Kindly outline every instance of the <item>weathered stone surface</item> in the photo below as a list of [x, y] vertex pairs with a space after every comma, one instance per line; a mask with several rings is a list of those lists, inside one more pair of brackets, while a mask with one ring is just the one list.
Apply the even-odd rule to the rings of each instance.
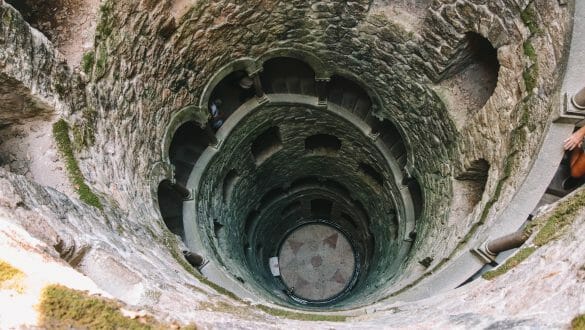
[[[199, 102], [208, 81], [223, 66], [242, 57], [256, 58], [275, 48], [300, 49], [316, 55], [324, 62], [323, 71], [357, 78], [379, 97], [377, 115], [397, 124], [409, 146], [409, 171], [418, 179], [424, 192], [425, 208], [418, 226], [412, 262], [404, 264], [396, 286], [372, 297], [380, 298], [419, 279], [426, 271], [417, 261], [432, 257], [429, 274], [466, 247], [463, 237], [477, 238], [494, 223], [497, 213], [509, 202], [525, 176], [551, 116], [564, 67], [572, 6], [559, 6], [555, 0], [492, 1], [462, 0], [415, 1], [420, 14], [416, 24], [406, 24], [383, 10], [394, 5], [386, 1], [289, 1], [199, 1], [182, 15], [169, 20], [176, 12], [169, 2], [105, 1], [96, 33], [95, 57], [87, 85], [65, 65], [46, 38], [26, 24], [19, 14], [4, 3], [0, 6], [0, 51], [1, 87], [0, 126], [56, 111], [73, 123], [81, 167], [92, 187], [99, 191], [107, 207], [103, 213], [50, 189], [41, 187], [20, 176], [0, 170], [0, 213], [43, 242], [46, 254], [62, 259], [90, 276], [111, 294], [129, 303], [152, 309], [160, 318], [193, 321], [205, 326], [255, 328], [267, 326], [318, 327], [313, 324], [278, 319], [217, 294], [181, 268], [172, 255], [178, 243], [166, 232], [157, 207], [148, 174], [164, 158], [163, 141], [174, 113]], [[514, 271], [492, 282], [479, 281], [446, 294], [414, 303], [379, 304], [353, 320], [356, 324], [318, 324], [322, 327], [376, 327], [383, 323], [393, 327], [497, 327], [511, 326], [562, 327], [583, 307], [582, 240], [584, 225], [580, 215], [569, 234], [540, 250]], [[481, 34], [498, 49], [499, 70], [497, 87], [485, 106], [469, 114], [463, 126], [458, 126], [434, 87], [451, 74], [457, 75], [457, 61], [464, 57], [461, 44], [467, 31]], [[476, 207], [462, 219], [454, 219], [450, 210], [453, 178], [481, 158], [490, 165], [484, 193]], [[536, 54], [526, 54], [526, 43], [532, 45]]]

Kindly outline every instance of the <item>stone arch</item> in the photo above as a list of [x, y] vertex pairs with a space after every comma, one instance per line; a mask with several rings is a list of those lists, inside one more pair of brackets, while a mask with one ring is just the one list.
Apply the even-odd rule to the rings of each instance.
[[218, 84], [226, 77], [230, 74], [236, 71], [241, 70], [247, 71], [248, 75], [253, 75], [258, 71], [258, 67], [257, 63], [254, 59], [248, 58], [241, 58], [227, 64], [218, 70], [208, 81], [202, 92], [199, 102], [199, 108], [203, 109], [207, 109], [212, 93]]
[[157, 195], [158, 206], [162, 218], [168, 230], [174, 234], [181, 237], [184, 241], [185, 236], [183, 222], [183, 210], [182, 206], [183, 200], [181, 194], [177, 190], [173, 188], [173, 182], [169, 180], [163, 180], [158, 184]]
[[163, 163], [170, 164], [169, 153], [171, 143], [175, 134], [179, 127], [188, 122], [193, 121], [199, 124], [202, 129], [206, 127], [208, 118], [207, 119], [207, 114], [195, 106], [188, 106], [181, 109], [172, 116], [166, 129], [162, 140], [161, 153], [161, 159]]
[[296, 49], [288, 48], [278, 48], [265, 53], [258, 58], [259, 65], [261, 65], [265, 62], [273, 58], [282, 57], [294, 58], [306, 63], [312, 68], [315, 73], [315, 80], [329, 80], [331, 74], [326, 66], [322, 60], [316, 56], [309, 52], [304, 51]]

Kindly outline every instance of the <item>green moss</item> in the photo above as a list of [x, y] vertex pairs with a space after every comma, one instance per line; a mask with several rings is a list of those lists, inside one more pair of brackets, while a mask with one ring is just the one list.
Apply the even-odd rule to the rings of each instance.
[[88, 51], [90, 52], [85, 53], [82, 58], [81, 65], [83, 72], [89, 75], [90, 74], [94, 64], [95, 58], [95, 53], [92, 51]]
[[537, 14], [533, 7], [534, 6], [528, 5], [525, 10], [521, 13], [521, 18], [524, 23], [532, 34], [537, 34], [541, 33], [541, 31], [537, 24]]
[[24, 275], [21, 271], [13, 267], [9, 264], [5, 262], [0, 260], [0, 285], [1, 285], [5, 282], [12, 280], [13, 280]]
[[85, 182], [84, 178], [79, 168], [77, 161], [74, 156], [68, 132], [69, 132], [69, 125], [62, 119], [53, 124], [53, 135], [60, 153], [65, 159], [65, 164], [72, 184], [79, 196], [80, 200], [101, 210], [103, 208], [98, 198]]
[[343, 322], [347, 320], [348, 316], [338, 315], [312, 314], [308, 314], [295, 312], [273, 308], [263, 305], [257, 305], [256, 307], [261, 310], [271, 315], [285, 318], [306, 321], [320, 321], [339, 322]]
[[537, 55], [534, 47], [531, 42], [527, 40], [523, 43], [523, 47], [524, 53], [532, 62], [532, 63], [536, 63], [537, 61]]
[[39, 309], [41, 316], [41, 327], [66, 329], [75, 328], [98, 329], [149, 329], [160, 328], [156, 322], [150, 318], [132, 319], [123, 316], [120, 311], [120, 305], [113, 301], [98, 297], [93, 297], [84, 292], [70, 289], [60, 285], [52, 285], [45, 288], [42, 294]]
[[71, 128], [73, 139], [73, 145], [76, 151], [80, 151], [85, 149], [91, 146], [95, 143], [95, 124], [97, 121], [98, 114], [96, 110], [92, 108], [84, 108], [82, 111], [82, 121], [79, 122]]
[[107, 57], [107, 52], [106, 47], [102, 45], [97, 48], [97, 56], [95, 59], [95, 68], [93, 76], [96, 80], [100, 78], [104, 75], [106, 71]]
[[537, 84], [538, 74], [539, 73], [538, 66], [537, 64], [534, 64], [523, 71], [523, 78], [525, 85], [526, 89], [528, 93], [532, 93]]
[[581, 314], [573, 319], [571, 323], [571, 329], [574, 330], [585, 330], [585, 314]]
[[514, 256], [510, 258], [502, 265], [493, 271], [487, 272], [482, 276], [486, 279], [491, 279], [505, 273], [517, 265], [524, 260], [539, 248], [561, 236], [572, 222], [585, 205], [585, 190], [581, 190], [573, 197], [560, 203], [555, 209], [552, 214], [541, 221], [535, 221], [524, 229], [526, 234], [530, 234], [538, 228], [540, 228], [537, 233], [532, 242], [533, 246], [525, 248], [517, 252]]
[[511, 257], [506, 260], [506, 262], [495, 269], [487, 272], [482, 275], [483, 279], [490, 280], [501, 275], [506, 273], [511, 269], [515, 267], [530, 256], [535, 250], [536, 252], [536, 247], [528, 247], [522, 249], [517, 252]]
[[113, 7], [111, 1], [104, 1], [100, 7], [100, 17], [98, 23], [96, 27], [96, 39], [104, 40], [112, 33], [113, 29]]
[[[546, 220], [544, 224], [540, 229], [533, 240], [533, 244], [539, 247], [544, 245], [563, 234], [566, 229], [573, 221], [578, 214], [585, 206], [585, 190], [581, 190], [571, 198], [561, 202], [550, 216]], [[538, 222], [536, 225], [527, 229], [529, 230], [534, 230], [534, 227], [538, 227]]]

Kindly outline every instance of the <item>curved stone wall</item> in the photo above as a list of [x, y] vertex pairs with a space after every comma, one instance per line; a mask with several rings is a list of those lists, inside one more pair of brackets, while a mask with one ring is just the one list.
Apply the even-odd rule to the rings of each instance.
[[[416, 0], [409, 4], [385, 1], [314, 1], [298, 2], [254, 1], [140, 2], [104, 0], [102, 4], [94, 47], [81, 72], [71, 72], [44, 36], [28, 26], [19, 13], [2, 2], [2, 94], [39, 105], [33, 112], [59, 114], [70, 124], [73, 152], [86, 179], [103, 204], [101, 211], [4, 169], [0, 169], [0, 216], [38, 239], [36, 252], [54, 260], [64, 260], [123, 302], [149, 309], [162, 319], [230, 326], [314, 326], [300, 321], [282, 320], [259, 311], [256, 304], [285, 305], [286, 296], [267, 293], [276, 287], [264, 261], [277, 249], [277, 242], [255, 256], [244, 252], [267, 235], [283, 235], [294, 223], [295, 212], [310, 212], [311, 200], [328, 199], [339, 205], [332, 217], [343, 229], [354, 225], [360, 266], [367, 270], [358, 274], [352, 295], [329, 306], [363, 327], [391, 321], [398, 326], [496, 326], [516, 325], [561, 327], [582, 305], [573, 293], [582, 293], [581, 244], [565, 233], [539, 249], [516, 271], [492, 282], [478, 280], [458, 290], [412, 303], [397, 303], [402, 299], [420, 299], [458, 286], [462, 276], [479, 269], [485, 263], [468, 252], [494, 236], [520, 227], [527, 217], [502, 217], [525, 180], [545, 136], [562, 106], [560, 88], [566, 60], [575, 2], [498, 0], [480, 4], [472, 0]], [[308, 63], [314, 73], [315, 86], [334, 86], [339, 77], [355, 83], [371, 101], [371, 111], [362, 116], [363, 123], [343, 115], [344, 102], [333, 92], [307, 100], [306, 94], [293, 102], [278, 93], [249, 100], [257, 110], [299, 114], [299, 127], [288, 117], [260, 120], [248, 129], [228, 125], [240, 112], [234, 112], [195, 164], [224, 159], [205, 169], [194, 166], [199, 177], [188, 182], [194, 199], [183, 203], [196, 222], [185, 222], [186, 243], [229, 275], [215, 284], [187, 265], [180, 254], [182, 243], [168, 231], [159, 209], [158, 186], [173, 191], [177, 183], [171, 144], [184, 123], [206, 129], [209, 103], [218, 84], [234, 70], [261, 77], [266, 62], [286, 56]], [[341, 142], [340, 150], [306, 152], [306, 137], [329, 133]], [[578, 206], [561, 204], [560, 210], [577, 221], [565, 225], [578, 235], [583, 228]], [[32, 136], [34, 132], [18, 132], [14, 122], [31, 118], [3, 107], [0, 113], [21, 136]], [[290, 214], [290, 226], [274, 231], [263, 220], [281, 216], [285, 208]], [[540, 300], [521, 290], [527, 278], [530, 286], [551, 293]], [[485, 62], [477, 59], [477, 40], [491, 50]], [[384, 147], [392, 134], [401, 136], [401, 146]], [[221, 282], [246, 301], [237, 300], [216, 284]], [[545, 278], [555, 282], [561, 295], [552, 295]], [[565, 260], [553, 266], [563, 271], [556, 273], [543, 260]], [[253, 142], [258, 137], [280, 139], [280, 143]], [[541, 311], [550, 308], [557, 314], [544, 319]], [[3, 229], [3, 236], [29, 237]], [[325, 130], [314, 128], [316, 115]], [[256, 294], [240, 295], [239, 286]], [[240, 134], [242, 141], [230, 141], [233, 133]], [[251, 277], [250, 269], [260, 274], [260, 280]], [[322, 143], [336, 149], [336, 140]], [[496, 80], [495, 89], [481, 90]], [[314, 172], [329, 173], [319, 180]], [[521, 304], [538, 300], [532, 308]], [[400, 206], [414, 200], [413, 208]], [[371, 154], [363, 158], [358, 149]]]
[[[404, 241], [415, 228], [414, 209], [423, 207], [418, 200], [413, 202], [407, 187], [402, 186], [402, 173], [397, 161], [382, 140], [374, 140], [368, 135], [372, 130], [346, 109], [330, 104], [327, 108], [317, 107], [317, 98], [298, 95], [268, 94], [268, 103], [258, 104], [256, 100], [248, 101], [229, 118], [217, 133], [221, 146], [208, 148], [196, 165], [188, 183], [195, 193], [195, 203], [185, 205], [184, 219], [191, 232], [187, 234], [187, 244], [197, 251], [205, 251], [207, 256], [225, 266], [232, 275], [255, 287], [264, 287], [267, 292], [282, 291], [277, 282], [268, 275], [268, 258], [277, 254], [278, 242], [292, 229], [315, 216], [305, 212], [304, 216], [278, 220], [283, 209], [289, 202], [300, 201], [298, 190], [308, 183], [314, 197], [326, 197], [343, 209], [335, 212], [350, 214], [359, 221], [357, 230], [345, 222], [330, 218], [346, 232], [356, 235], [353, 241], [361, 257], [362, 275], [351, 298], [358, 304], [367, 304], [368, 300], [360, 298], [387, 285], [410, 249], [410, 242]], [[312, 152], [305, 149], [305, 139], [325, 132], [337, 137], [341, 144], [339, 151]], [[226, 178], [231, 171], [238, 173], [229, 197], [223, 191]], [[259, 140], [271, 138], [276, 141], [263, 141], [266, 146], [259, 154], [255, 154], [254, 146]], [[251, 257], [246, 255], [247, 247], [253, 249], [259, 245], [263, 247], [263, 252]], [[273, 284], [258, 283], [257, 276], [262, 275], [264, 280]], [[332, 191], [326, 182], [344, 193]], [[366, 165], [374, 174], [362, 170]], [[271, 131], [277, 131], [276, 135], [266, 135]], [[246, 260], [253, 265], [246, 267]], [[300, 195], [305, 199], [308, 192]]]

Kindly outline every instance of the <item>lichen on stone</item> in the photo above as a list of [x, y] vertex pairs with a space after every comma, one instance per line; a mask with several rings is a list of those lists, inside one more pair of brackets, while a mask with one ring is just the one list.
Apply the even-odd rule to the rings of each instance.
[[15, 290], [20, 293], [23, 293], [23, 288], [19, 281], [24, 275], [21, 271], [15, 268], [9, 264], [1, 260], [0, 261], [0, 289], [4, 289]]

